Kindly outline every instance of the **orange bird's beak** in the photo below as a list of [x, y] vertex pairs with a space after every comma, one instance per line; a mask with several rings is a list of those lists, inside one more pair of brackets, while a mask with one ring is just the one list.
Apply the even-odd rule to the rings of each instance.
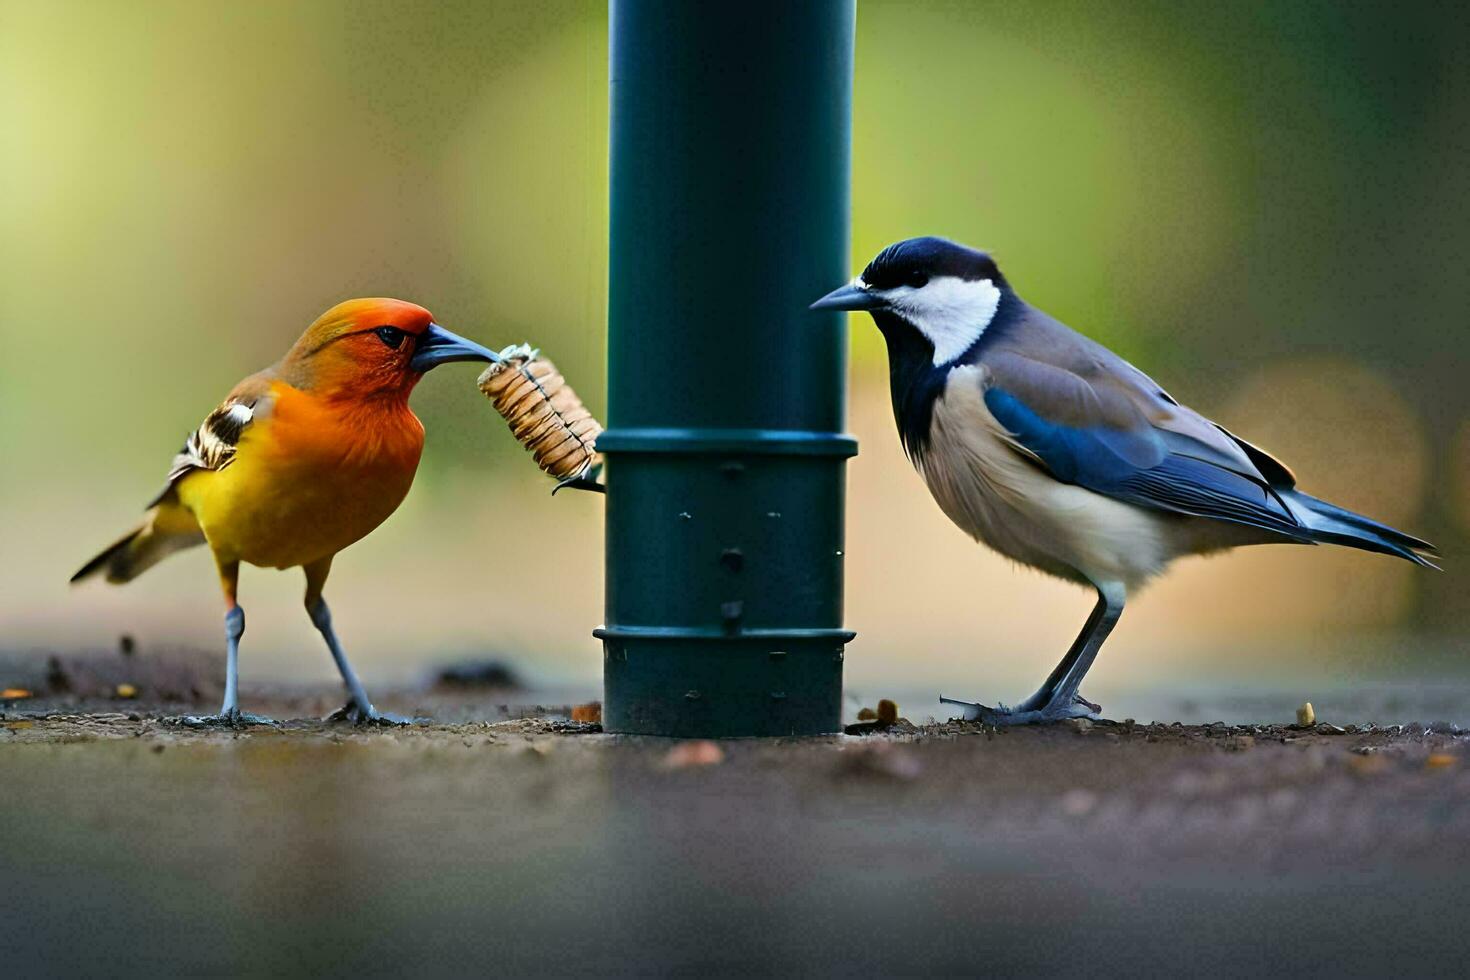
[[497, 354], [479, 344], [457, 335], [434, 323], [430, 323], [427, 329], [418, 335], [415, 350], [409, 365], [411, 370], [423, 373], [440, 364], [458, 361], [480, 361], [493, 363], [502, 360]]

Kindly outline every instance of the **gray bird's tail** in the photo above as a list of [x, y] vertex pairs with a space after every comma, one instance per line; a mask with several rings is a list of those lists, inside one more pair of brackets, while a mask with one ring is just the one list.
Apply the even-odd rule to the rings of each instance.
[[1429, 568], [1440, 569], [1430, 558], [1439, 557], [1438, 549], [1431, 544], [1366, 517], [1293, 489], [1276, 491], [1294, 514], [1310, 531], [1313, 540], [1396, 556]]
[[165, 495], [148, 513], [145, 521], [91, 559], [71, 577], [70, 582], [76, 583], [96, 574], [103, 574], [109, 583], [126, 583], [173, 552], [204, 543], [205, 538], [194, 516], [170, 495]]

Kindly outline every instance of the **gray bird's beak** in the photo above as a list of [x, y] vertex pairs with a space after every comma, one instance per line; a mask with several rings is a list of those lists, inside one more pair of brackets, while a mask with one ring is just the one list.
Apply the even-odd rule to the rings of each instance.
[[861, 311], [883, 309], [886, 304], [883, 298], [864, 285], [860, 285], [861, 279], [834, 290], [812, 304], [809, 308], [814, 311], [840, 310], [845, 311]]
[[421, 374], [440, 364], [459, 361], [479, 361], [495, 363], [502, 360], [497, 354], [474, 342], [453, 333], [432, 322], [425, 331], [418, 335], [415, 351], [409, 363], [410, 369]]

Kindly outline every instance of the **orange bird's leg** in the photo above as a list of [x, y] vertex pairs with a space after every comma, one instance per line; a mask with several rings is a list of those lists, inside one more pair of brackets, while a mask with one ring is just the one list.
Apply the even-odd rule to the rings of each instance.
[[227, 669], [224, 699], [220, 712], [221, 718], [238, 713], [238, 646], [245, 627], [243, 610], [237, 603], [239, 561], [227, 562], [218, 562], [218, 571], [226, 606], [225, 620], [227, 644]]
[[239, 641], [244, 632], [245, 624], [243, 609], [236, 602], [239, 568], [239, 561], [220, 561], [217, 556], [216, 563], [226, 607], [225, 628], [227, 647], [227, 666], [224, 698], [219, 714], [212, 716], [187, 716], [184, 723], [197, 727], [220, 725], [235, 727], [253, 724], [275, 724], [271, 719], [241, 712], [238, 706], [238, 655]]
[[313, 623], [322, 635], [335, 662], [349, 695], [348, 703], [327, 717], [329, 721], [348, 720], [360, 725], [367, 724], [399, 725], [409, 723], [407, 719], [377, 711], [368, 699], [366, 692], [347, 659], [333, 629], [330, 611], [322, 594], [332, 564], [332, 555], [302, 567], [308, 581], [304, 601], [306, 609]]

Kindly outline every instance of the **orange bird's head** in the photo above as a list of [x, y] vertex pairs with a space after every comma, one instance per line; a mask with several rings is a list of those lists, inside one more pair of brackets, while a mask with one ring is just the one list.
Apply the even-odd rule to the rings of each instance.
[[499, 361], [498, 355], [480, 345], [456, 335], [434, 323], [430, 312], [417, 304], [390, 298], [351, 299], [332, 307], [311, 324], [289, 352], [282, 365], [288, 380], [323, 394], [362, 397], [377, 395], [407, 396], [422, 375], [439, 364], [455, 361]]

